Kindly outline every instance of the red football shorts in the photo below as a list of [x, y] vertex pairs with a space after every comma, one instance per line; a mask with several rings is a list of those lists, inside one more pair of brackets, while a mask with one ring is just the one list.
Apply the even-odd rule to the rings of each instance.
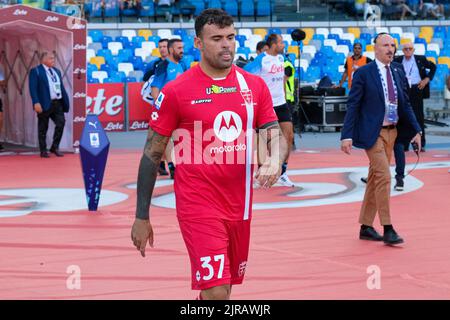
[[246, 268], [249, 248], [250, 232], [250, 220], [238, 221], [228, 221], [217, 219], [204, 219], [200, 220], [185, 220], [179, 221], [180, 229], [190, 257], [192, 277], [192, 290], [204, 290], [216, 286], [228, 284], [242, 284]]

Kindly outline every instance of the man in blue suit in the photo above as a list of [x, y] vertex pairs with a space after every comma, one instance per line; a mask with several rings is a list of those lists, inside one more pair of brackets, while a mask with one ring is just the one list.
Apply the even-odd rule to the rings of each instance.
[[43, 51], [40, 57], [41, 64], [31, 70], [29, 78], [29, 88], [34, 109], [37, 114], [38, 120], [38, 131], [40, 154], [41, 158], [49, 158], [46, 145], [46, 137], [48, 129], [49, 118], [55, 123], [55, 128], [52, 145], [49, 151], [59, 157], [64, 156], [59, 150], [59, 145], [63, 134], [65, 122], [64, 113], [69, 112], [69, 99], [66, 91], [64, 87], [60, 70], [54, 68], [55, 62], [55, 57], [53, 53]]
[[[397, 134], [396, 124], [400, 118], [414, 127], [416, 134], [411, 142], [416, 142], [420, 151], [421, 139], [421, 129], [413, 113], [408, 96], [407, 81], [404, 73], [395, 65], [391, 64], [396, 49], [394, 39], [388, 34], [380, 32], [375, 39], [375, 61], [360, 68], [355, 72], [352, 85], [347, 104], [347, 110], [341, 134], [341, 149], [349, 155], [353, 145], [364, 149], [370, 161], [367, 185], [361, 209], [359, 221], [361, 225], [360, 238], [364, 240], [381, 241], [389, 245], [399, 244], [404, 242], [394, 229], [391, 222], [389, 201], [391, 181], [390, 168], [390, 161]], [[384, 236], [380, 236], [372, 226], [377, 212], [384, 229]]]

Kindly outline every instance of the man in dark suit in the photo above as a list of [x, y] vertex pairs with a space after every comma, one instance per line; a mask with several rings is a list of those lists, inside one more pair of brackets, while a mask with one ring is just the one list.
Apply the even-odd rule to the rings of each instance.
[[[425, 56], [418, 55], [414, 55], [414, 44], [410, 42], [404, 44], [402, 49], [404, 56], [395, 57], [394, 61], [402, 64], [408, 82], [409, 92], [409, 99], [418, 122], [421, 127], [422, 133], [421, 144], [422, 142], [422, 151], [424, 151], [425, 143], [424, 114], [423, 99], [429, 98], [430, 94], [429, 82], [433, 79], [436, 69], [436, 65], [432, 62], [427, 60]], [[398, 191], [403, 191], [404, 187], [405, 167], [405, 150], [409, 150], [409, 143], [411, 139], [415, 134], [414, 128], [407, 122], [400, 121], [397, 126], [398, 134], [394, 148], [394, 152], [396, 164], [396, 182], [394, 189]]]
[[403, 44], [402, 50], [404, 55], [402, 56], [395, 57], [394, 61], [403, 64], [409, 87], [409, 99], [417, 120], [422, 130], [422, 150], [423, 152], [426, 143], [424, 125], [424, 114], [423, 99], [426, 99], [430, 97], [430, 89], [429, 82], [432, 81], [436, 71], [436, 65], [424, 56], [420, 55], [414, 55], [414, 44], [410, 42]]
[[[7, 86], [6, 85], [5, 77], [2, 70], [1, 65], [0, 66], [0, 90], [4, 90], [2, 89]], [[0, 134], [3, 126], [3, 104], [1, 98], [0, 99]], [[3, 145], [0, 142], [0, 151], [4, 149]]]
[[[380, 33], [375, 39], [375, 61], [357, 69], [354, 75], [352, 87], [349, 94], [347, 105], [347, 111], [341, 133], [341, 149], [349, 155], [353, 145], [365, 149], [370, 162], [368, 180], [359, 220], [361, 225], [360, 240], [384, 241], [386, 244], [393, 245], [404, 242], [394, 229], [391, 222], [389, 201], [390, 197], [390, 161], [395, 140], [397, 135], [396, 124], [400, 118], [412, 124], [416, 131], [413, 141], [420, 145], [421, 141], [420, 134], [421, 129], [416, 120], [408, 99], [406, 77], [396, 66], [391, 65], [395, 50], [395, 43], [393, 38], [385, 33]], [[385, 233], [382, 238], [373, 227], [373, 224], [377, 211]]]
[[61, 73], [58, 69], [54, 68], [55, 60], [54, 54], [49, 52], [43, 52], [40, 57], [42, 63], [31, 70], [29, 78], [29, 88], [34, 109], [37, 114], [38, 120], [38, 134], [39, 140], [40, 156], [44, 158], [49, 158], [46, 145], [46, 137], [48, 129], [49, 118], [55, 123], [55, 128], [52, 145], [49, 151], [59, 157], [64, 156], [59, 150], [59, 145], [63, 134], [65, 122], [64, 113], [69, 112], [69, 99], [63, 84]]

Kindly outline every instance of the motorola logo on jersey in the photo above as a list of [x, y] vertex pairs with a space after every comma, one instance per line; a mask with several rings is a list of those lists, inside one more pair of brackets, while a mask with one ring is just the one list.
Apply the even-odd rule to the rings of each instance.
[[218, 138], [224, 142], [232, 142], [238, 138], [242, 131], [242, 121], [240, 117], [237, 113], [230, 111], [223, 111], [217, 115], [214, 121], [214, 130], [215, 134]]

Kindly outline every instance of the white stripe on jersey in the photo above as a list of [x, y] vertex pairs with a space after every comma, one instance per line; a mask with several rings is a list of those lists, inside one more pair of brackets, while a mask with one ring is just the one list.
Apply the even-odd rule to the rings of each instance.
[[[247, 141], [246, 156], [246, 170], [245, 193], [245, 199], [244, 220], [248, 220], [249, 216], [251, 203], [250, 202], [250, 196], [252, 185], [251, 167], [253, 159], [253, 121], [254, 117], [253, 98], [249, 101], [246, 100], [248, 99], [244, 99], [247, 113], [247, 126], [246, 137]], [[240, 87], [241, 93], [250, 91], [250, 95], [251, 97], [251, 92], [248, 87], [247, 83], [243, 75], [237, 71], [236, 72], [237, 79]]]

